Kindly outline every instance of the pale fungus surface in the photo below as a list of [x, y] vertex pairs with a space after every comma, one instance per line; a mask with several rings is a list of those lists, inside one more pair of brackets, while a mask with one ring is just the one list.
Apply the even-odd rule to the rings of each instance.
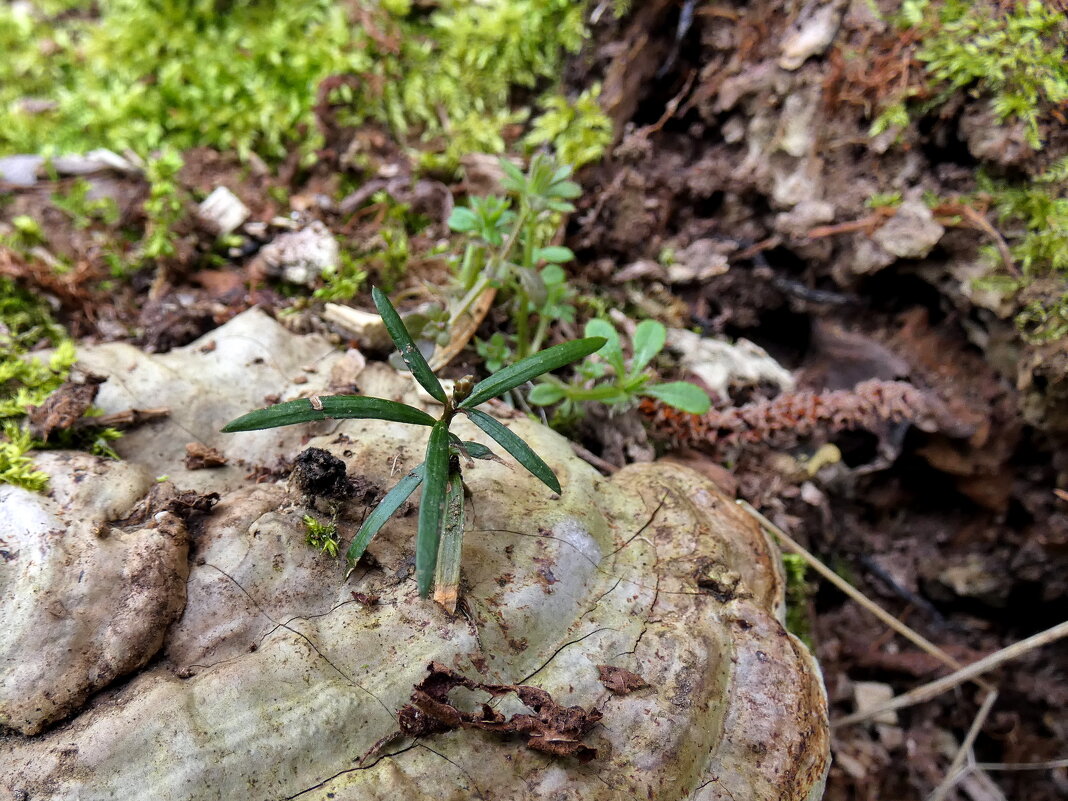
[[[412, 426], [368, 420], [333, 421], [239, 435], [216, 434], [222, 423], [278, 394], [284, 399], [324, 393], [336, 353], [320, 337], [294, 335], [254, 310], [184, 348], [154, 357], [115, 344], [86, 349], [86, 364], [109, 379], [98, 401], [106, 409], [168, 405], [172, 416], [119, 440], [120, 463], [57, 454], [39, 462], [53, 477], [51, 498], [4, 489], [5, 540], [19, 545], [0, 566], [5, 630], [31, 628], [53, 651], [4, 636], [3, 681], [65, 699], [33, 726], [14, 726], [13, 700], [4, 699], [5, 724], [23, 731], [0, 740], [0, 783], [13, 797], [83, 799], [154, 797], [165, 801], [223, 799], [610, 799], [819, 799], [829, 762], [826, 698], [812, 655], [782, 626], [783, 581], [776, 551], [755, 523], [708, 480], [679, 464], [632, 464], [608, 479], [574, 456], [565, 438], [502, 407], [487, 406], [546, 459], [564, 488], [557, 497], [508, 457], [464, 467], [470, 494], [458, 615], [418, 597], [412, 570], [416, 514], [397, 514], [370, 545], [368, 558], [351, 571], [305, 544], [304, 514], [335, 520], [346, 545], [370, 503], [420, 461], [428, 432]], [[583, 739], [598, 755], [586, 763], [533, 750], [519, 737], [463, 728], [418, 738], [397, 737], [398, 715], [433, 661], [480, 683], [537, 686], [562, 705], [600, 710], [602, 718]], [[293, 489], [273, 467], [312, 445], [342, 458], [358, 492], [332, 508]], [[120, 527], [164, 472], [178, 489], [221, 494], [214, 509], [182, 519], [169, 510]], [[363, 393], [421, 404], [410, 377], [372, 363], [355, 378]], [[183, 448], [193, 438], [226, 454], [227, 467], [189, 471], [182, 467]], [[598, 665], [628, 670], [650, 685], [618, 696], [601, 684]], [[512, 697], [454, 693], [451, 703], [470, 711], [483, 701], [507, 715], [525, 711]], [[69, 639], [135, 655], [118, 661], [79, 652], [67, 666], [54, 652]], [[69, 618], [34, 605], [47, 592], [66, 599], [77, 582], [87, 585]], [[131, 601], [124, 581], [144, 573], [152, 562], [152, 600]], [[456, 434], [493, 446], [477, 429], [462, 420]], [[45, 546], [74, 555], [41, 567]], [[96, 537], [98, 523], [114, 533]], [[96, 680], [70, 679], [75, 670]]]

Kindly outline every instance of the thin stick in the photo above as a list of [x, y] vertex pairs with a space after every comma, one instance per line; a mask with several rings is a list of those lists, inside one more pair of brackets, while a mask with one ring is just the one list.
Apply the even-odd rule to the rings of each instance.
[[964, 767], [964, 763], [968, 760], [975, 742], [998, 696], [997, 690], [988, 693], [953, 760], [944, 779], [936, 789], [928, 796], [927, 801], [942, 801], [946, 796], [969, 771], [974, 770], [973, 766]]
[[1068, 768], [1068, 758], [1063, 758], [1044, 762], [1024, 763], [975, 763], [975, 768], [986, 771], [1017, 771], [1040, 770], [1050, 770], [1062, 768]]
[[[778, 539], [789, 550], [801, 556], [814, 570], [896, 632], [921, 649], [954, 669], [961, 669], [963, 665], [943, 650], [903, 623], [869, 599], [825, 565], [745, 500], [737, 500], [738, 505], [750, 514]], [[993, 687], [983, 682], [979, 682], [987, 691], [993, 691]]]
[[936, 697], [944, 692], [993, 669], [1034, 649], [1051, 643], [1068, 635], [1068, 620], [1057, 625], [987, 656], [947, 676], [914, 689], [895, 698], [877, 707], [853, 714], [832, 723], [833, 727], [853, 724], [882, 714], [929, 700]]
[[604, 474], [611, 475], [618, 471], [619, 467], [596, 455], [578, 443], [572, 442], [570, 444], [573, 451], [576, 455], [596, 468]]

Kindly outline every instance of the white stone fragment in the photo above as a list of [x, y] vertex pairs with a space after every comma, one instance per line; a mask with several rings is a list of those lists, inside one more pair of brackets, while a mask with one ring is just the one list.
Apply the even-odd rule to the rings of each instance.
[[224, 236], [234, 231], [244, 223], [250, 215], [250, 211], [233, 192], [224, 186], [218, 186], [198, 205], [198, 217], [220, 236]]
[[262, 248], [258, 256], [266, 268], [268, 274], [281, 276], [285, 280], [296, 284], [313, 285], [326, 272], [337, 268], [340, 252], [336, 238], [321, 221], [315, 221], [300, 230], [284, 233]]
[[668, 329], [667, 346], [680, 354], [680, 366], [700, 379], [708, 389], [725, 398], [732, 387], [751, 386], [764, 382], [778, 387], [784, 391], [794, 388], [793, 376], [766, 353], [763, 349], [748, 340], [740, 339], [733, 344], [709, 338], [704, 338], [693, 332], [682, 329]]
[[809, 57], [823, 53], [833, 40], [838, 30], [843, 12], [842, 3], [837, 0], [812, 9], [813, 3], [809, 3], [802, 11], [794, 29], [783, 38], [780, 48], [780, 57], [777, 63], [781, 68], [792, 71], [800, 68]]
[[892, 217], [872, 235], [872, 240], [886, 252], [898, 258], [922, 258], [928, 255], [944, 234], [945, 230], [935, 219], [930, 209], [921, 199], [908, 199], [901, 203]]

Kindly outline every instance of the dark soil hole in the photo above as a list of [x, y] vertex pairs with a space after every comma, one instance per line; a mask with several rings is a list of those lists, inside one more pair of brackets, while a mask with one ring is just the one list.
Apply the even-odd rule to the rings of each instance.
[[840, 451], [842, 460], [848, 467], [853, 468], [868, 464], [874, 461], [878, 454], [879, 439], [874, 433], [863, 430], [851, 430], [840, 433], [833, 441]]
[[794, 277], [803, 275], [810, 264], [788, 248], [779, 246], [763, 252], [763, 256], [769, 266], [780, 272], [784, 272]]
[[942, 321], [946, 315], [943, 303], [943, 296], [937, 288], [917, 275], [891, 268], [879, 272], [865, 280], [859, 294], [870, 300], [873, 310], [896, 315], [916, 306], [923, 307], [928, 313], [929, 324], [933, 326]]
[[809, 315], [795, 312], [784, 306], [779, 308], [761, 312], [759, 328], [745, 328], [728, 325], [724, 333], [731, 338], [745, 337], [764, 349], [778, 362], [789, 369], [796, 369], [801, 365], [809, 349], [812, 334], [811, 319]]
[[920, 120], [919, 127], [921, 138], [921, 150], [929, 161], [934, 164], [953, 164], [973, 169], [980, 164], [970, 152], [966, 144], [956, 136], [959, 129], [959, 113], [950, 119], [944, 119], [935, 115], [929, 115]]
[[689, 206], [689, 211], [692, 217], [699, 219], [715, 217], [722, 207], [726, 194], [723, 190], [716, 190], [706, 197], [698, 197], [693, 199]]

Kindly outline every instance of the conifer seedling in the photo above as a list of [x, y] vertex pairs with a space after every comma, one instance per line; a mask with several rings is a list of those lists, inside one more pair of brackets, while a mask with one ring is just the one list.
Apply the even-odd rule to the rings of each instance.
[[450, 399], [415, 344], [394, 307], [383, 292], [374, 287], [371, 295], [390, 335], [415, 379], [443, 408], [438, 420], [421, 410], [402, 403], [374, 397], [341, 395], [297, 399], [248, 413], [226, 424], [222, 432], [250, 431], [328, 419], [377, 419], [426, 426], [431, 429], [424, 462], [407, 474], [367, 516], [347, 551], [348, 562], [355, 565], [376, 533], [422, 483], [416, 542], [416, 577], [420, 596], [426, 597], [435, 586], [435, 599], [450, 611], [455, 610], [463, 532], [464, 493], [460, 472], [460, 458], [495, 459], [491, 450], [480, 443], [462, 441], [448, 430], [456, 414], [464, 414], [553, 492], [561, 493], [560, 483], [550, 467], [517, 435], [477, 406], [539, 376], [583, 358], [601, 348], [607, 340], [592, 336], [545, 349], [504, 368], [476, 384], [472, 376], [458, 380]]

